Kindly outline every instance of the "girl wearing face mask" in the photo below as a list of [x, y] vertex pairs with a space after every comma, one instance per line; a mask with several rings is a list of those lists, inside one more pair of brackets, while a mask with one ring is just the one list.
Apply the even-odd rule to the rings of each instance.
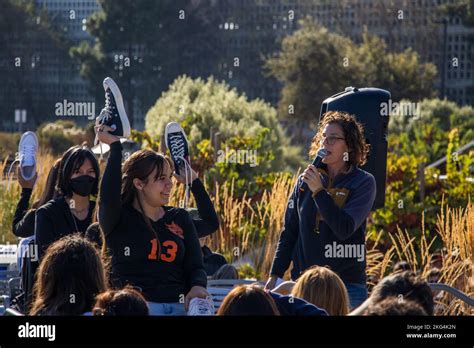
[[84, 234], [91, 223], [94, 215], [95, 203], [91, 198], [97, 195], [100, 172], [98, 163], [94, 155], [89, 149], [79, 146], [75, 146], [66, 151], [60, 161], [56, 189], [58, 193], [58, 198], [50, 201], [37, 209], [35, 216], [35, 236], [40, 258], [44, 253], [49, 245], [63, 236], [78, 232]]
[[185, 315], [190, 301], [196, 297], [205, 298], [209, 295], [206, 290], [207, 279], [203, 264], [201, 251], [196, 229], [188, 212], [183, 209], [168, 206], [172, 186], [173, 166], [171, 160], [159, 153], [149, 150], [141, 150], [134, 153], [126, 160], [121, 168], [122, 148], [119, 138], [109, 133], [111, 128], [103, 125], [95, 127], [100, 141], [110, 145], [110, 154], [101, 184], [99, 204], [99, 224], [105, 238], [105, 246], [111, 258], [112, 273], [110, 277], [113, 285], [117, 287], [122, 287], [128, 284], [137, 288], [142, 292], [149, 304], [151, 315]]

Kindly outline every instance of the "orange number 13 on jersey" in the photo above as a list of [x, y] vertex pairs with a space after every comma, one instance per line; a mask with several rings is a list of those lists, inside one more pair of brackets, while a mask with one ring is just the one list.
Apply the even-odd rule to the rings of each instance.
[[[173, 241], [169, 240], [162, 243], [163, 247], [168, 247], [165, 252], [160, 255], [161, 260], [168, 262], [172, 262], [175, 260], [177, 251], [178, 249], [177, 244]], [[148, 255], [148, 259], [151, 260], [157, 260], [157, 239], [154, 239], [149, 242], [152, 244], [152, 248], [150, 254]]]

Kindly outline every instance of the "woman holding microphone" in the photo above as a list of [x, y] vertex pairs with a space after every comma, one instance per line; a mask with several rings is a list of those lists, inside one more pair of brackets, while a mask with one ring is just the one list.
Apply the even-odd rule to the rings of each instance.
[[309, 153], [313, 158], [320, 148], [327, 152], [322, 161], [319, 169], [311, 165], [300, 175], [289, 199], [284, 223], [266, 288], [274, 289], [278, 278], [282, 278], [292, 261], [291, 279], [295, 280], [308, 268], [314, 265], [327, 266], [341, 277], [347, 289], [352, 307], [356, 307], [367, 299], [365, 247], [366, 220], [375, 199], [376, 187], [374, 176], [358, 167], [366, 163], [369, 147], [365, 141], [363, 127], [353, 116], [343, 112], [332, 111], [325, 114], [321, 122], [317, 133], [313, 139]]

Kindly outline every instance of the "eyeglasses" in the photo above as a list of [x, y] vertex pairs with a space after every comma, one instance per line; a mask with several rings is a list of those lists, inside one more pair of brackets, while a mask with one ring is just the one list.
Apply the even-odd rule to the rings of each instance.
[[334, 145], [338, 139], [342, 139], [342, 140], [346, 139], [344, 137], [330, 136], [322, 136], [320, 143], [323, 144], [327, 139], [327, 143], [330, 145]]

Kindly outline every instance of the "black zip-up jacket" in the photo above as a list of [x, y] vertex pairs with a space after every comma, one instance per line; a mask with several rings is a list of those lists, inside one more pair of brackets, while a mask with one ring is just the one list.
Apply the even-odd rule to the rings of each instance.
[[79, 220], [73, 215], [67, 202], [62, 196], [50, 201], [36, 210], [35, 223], [35, 237], [38, 248], [39, 257], [41, 258], [49, 245], [67, 235], [78, 232], [84, 235], [87, 229], [92, 222], [95, 205], [94, 201], [89, 201], [89, 213], [85, 220]]
[[17, 205], [14, 215], [12, 225], [12, 230], [14, 235], [18, 237], [25, 238], [34, 235], [35, 219], [35, 209], [28, 210], [29, 205], [29, 201], [31, 197], [32, 193], [32, 189], [28, 188], [22, 188], [20, 199]]
[[121, 286], [128, 284], [140, 288], [148, 301], [163, 303], [181, 302], [192, 286], [207, 287], [207, 279], [203, 264], [202, 255], [195, 227], [188, 213], [183, 209], [165, 206], [165, 215], [157, 221], [149, 220], [158, 235], [159, 245], [153, 232], [148, 227], [141, 213], [129, 204], [122, 205], [120, 196], [121, 186], [121, 171], [122, 149], [120, 142], [113, 142], [110, 147], [110, 154], [101, 183], [99, 205], [99, 223], [105, 237], [106, 246], [112, 261], [112, 268], [111, 279], [114, 285]]
[[325, 165], [319, 170], [324, 189], [313, 195], [309, 188], [304, 188], [301, 175], [298, 179], [289, 200], [285, 215], [284, 225], [273, 262], [271, 274], [282, 277], [293, 260], [293, 267], [291, 273], [291, 279], [296, 280], [302, 272], [313, 265], [328, 266], [341, 277], [345, 283], [366, 284], [366, 259], [365, 240], [366, 220], [375, 199], [376, 187], [373, 175], [354, 166], [348, 173], [340, 173], [331, 183], [326, 171]]

